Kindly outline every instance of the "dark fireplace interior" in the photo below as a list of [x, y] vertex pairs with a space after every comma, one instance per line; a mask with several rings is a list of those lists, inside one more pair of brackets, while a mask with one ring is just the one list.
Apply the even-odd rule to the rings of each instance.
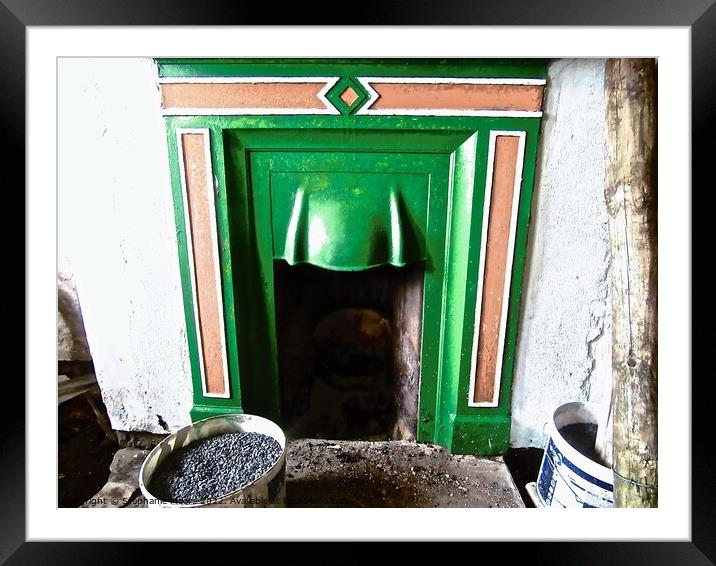
[[282, 260], [274, 263], [277, 338], [282, 420], [288, 437], [363, 440], [415, 440], [420, 372], [419, 367], [424, 268], [420, 263], [400, 269], [388, 266], [353, 272], [334, 271], [306, 265], [291, 266]]

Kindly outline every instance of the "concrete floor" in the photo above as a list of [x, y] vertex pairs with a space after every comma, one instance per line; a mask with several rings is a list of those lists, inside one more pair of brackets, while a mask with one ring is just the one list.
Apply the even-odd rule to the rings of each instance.
[[[287, 448], [286, 493], [288, 507], [524, 507], [522, 499], [502, 458], [483, 458], [472, 456], [450, 455], [443, 447], [403, 441], [335, 441], [302, 439], [289, 441]], [[138, 471], [148, 451], [130, 448], [116, 452], [107, 485], [83, 507], [133, 507], [146, 505], [138, 491]]]
[[404, 441], [334, 441], [303, 439], [289, 442], [287, 447], [286, 494], [288, 507], [524, 507], [521, 497], [502, 458], [481, 458], [473, 456], [450, 455], [443, 447]]

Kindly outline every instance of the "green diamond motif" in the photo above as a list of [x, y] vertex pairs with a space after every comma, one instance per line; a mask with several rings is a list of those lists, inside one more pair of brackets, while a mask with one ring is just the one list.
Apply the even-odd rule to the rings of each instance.
[[326, 98], [344, 115], [350, 115], [360, 108], [369, 99], [369, 94], [361, 85], [358, 81], [347, 77], [343, 77], [332, 87], [326, 95]]

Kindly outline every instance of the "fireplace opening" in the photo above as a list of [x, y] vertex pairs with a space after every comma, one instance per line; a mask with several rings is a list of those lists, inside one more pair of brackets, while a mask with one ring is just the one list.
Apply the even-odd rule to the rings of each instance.
[[424, 269], [421, 263], [402, 268], [387, 266], [352, 272], [333, 271], [308, 265], [291, 266], [282, 260], [274, 262], [278, 362], [282, 421], [289, 438], [308, 438], [382, 440], [391, 439], [414, 440], [416, 434], [420, 369], [420, 346]]

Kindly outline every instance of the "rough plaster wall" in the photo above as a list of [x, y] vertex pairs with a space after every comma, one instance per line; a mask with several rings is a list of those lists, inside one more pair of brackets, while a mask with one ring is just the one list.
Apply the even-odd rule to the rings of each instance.
[[74, 275], [69, 271], [65, 262], [60, 262], [57, 281], [58, 287], [58, 361], [90, 361], [91, 357], [85, 331], [79, 299], [74, 281]]
[[60, 265], [71, 263], [82, 308], [86, 332], [100, 387], [114, 429], [164, 432], [188, 424], [191, 405], [191, 390], [165, 139], [152, 61], [147, 59], [59, 59], [58, 68], [58, 232]]
[[568, 401], [588, 400], [607, 407], [611, 391], [611, 313], [608, 275], [610, 267], [606, 203], [604, 198], [606, 146], [604, 80], [605, 60], [566, 59], [553, 62], [549, 68], [528, 251], [512, 398], [512, 445], [518, 447], [545, 446], [544, 427], [557, 407]]

